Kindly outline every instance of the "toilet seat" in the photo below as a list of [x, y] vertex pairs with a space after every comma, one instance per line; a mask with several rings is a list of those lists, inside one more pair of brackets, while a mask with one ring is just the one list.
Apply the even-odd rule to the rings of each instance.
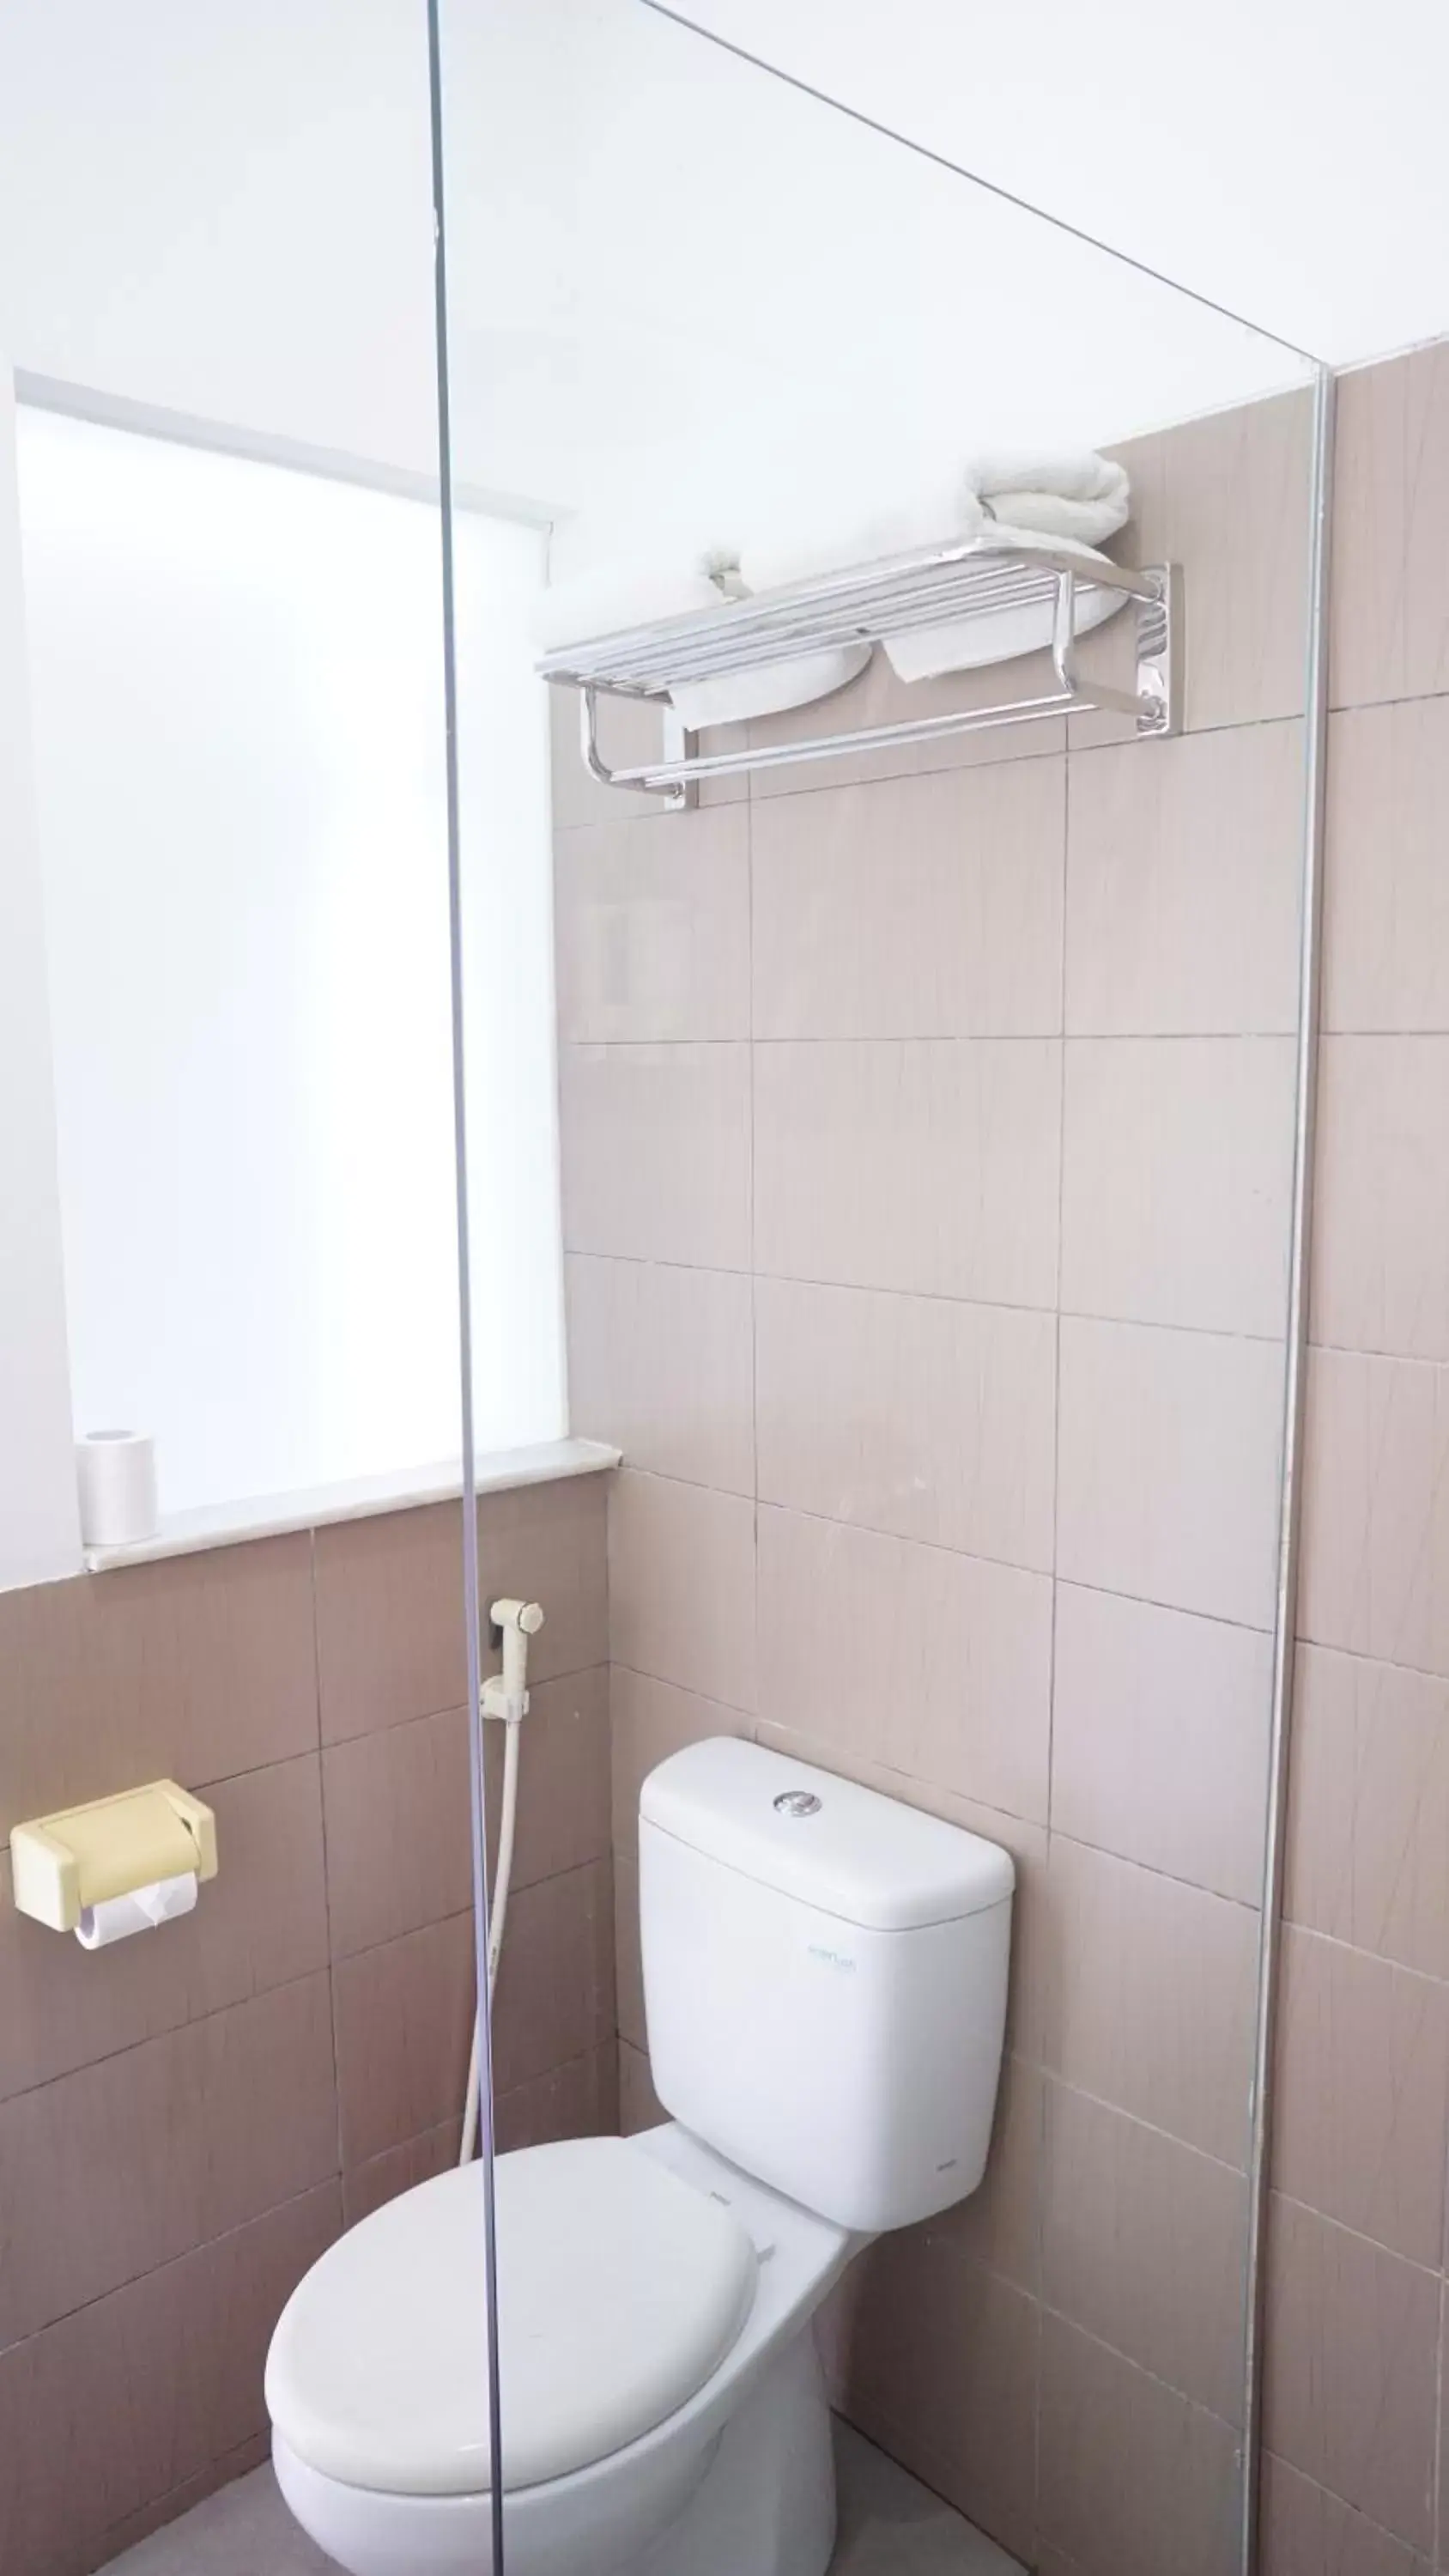
[[[496, 2171], [504, 2488], [510, 2491], [561, 2478], [624, 2449], [688, 2402], [736, 2343], [755, 2299], [757, 2251], [736, 2213], [620, 2139], [596, 2138], [528, 2149], [500, 2158]], [[484, 2332], [482, 2167], [473, 2163], [402, 2194], [339, 2239], [298, 2286], [279, 2321], [267, 2364], [266, 2399], [274, 2427], [297, 2457], [329, 2479], [398, 2496], [478, 2495], [491, 2487]]]

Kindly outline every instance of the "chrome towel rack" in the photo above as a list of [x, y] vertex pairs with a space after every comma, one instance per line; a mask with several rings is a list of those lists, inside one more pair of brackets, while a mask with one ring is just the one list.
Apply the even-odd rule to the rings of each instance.
[[[603, 785], [660, 795], [674, 808], [690, 803], [702, 780], [1090, 711], [1126, 715], [1142, 737], [1170, 735], [1180, 728], [1181, 597], [1179, 567], [1163, 564], [1134, 569], [1043, 547], [1013, 549], [976, 537], [892, 557], [709, 608], [552, 649], [537, 664], [545, 681], [581, 692], [581, 747], [586, 768]], [[1037, 605], [1050, 607], [1054, 690], [853, 731], [762, 743], [746, 740], [705, 754], [672, 714], [670, 689], [922, 628], [995, 618]], [[1078, 603], [1107, 588], [1135, 603], [1136, 671], [1132, 690], [1085, 675], [1079, 665]], [[603, 695], [658, 702], [667, 718], [662, 757], [629, 768], [609, 768], [598, 746], [598, 699]]]

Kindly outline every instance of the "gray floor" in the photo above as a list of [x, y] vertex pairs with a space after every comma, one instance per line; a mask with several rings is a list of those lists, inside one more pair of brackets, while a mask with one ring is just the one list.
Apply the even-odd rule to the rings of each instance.
[[[856, 2433], [843, 2425], [836, 2427], [841, 2537], [831, 2576], [1022, 2576], [1017, 2563]], [[334, 2562], [324, 2558], [290, 2518], [268, 2466], [220, 2491], [150, 2539], [113, 2561], [104, 2576], [335, 2576]]]

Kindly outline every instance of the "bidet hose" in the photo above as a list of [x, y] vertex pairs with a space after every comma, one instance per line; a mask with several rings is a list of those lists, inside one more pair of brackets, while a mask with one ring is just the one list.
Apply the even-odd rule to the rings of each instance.
[[[487, 2009], [491, 2012], [504, 1936], [513, 1862], [518, 1789], [520, 1722], [511, 1720], [504, 1725], [504, 1769], [497, 1854], [490, 1919]], [[479, 2108], [478, 2021], [474, 2015], [459, 2164], [471, 2162], [477, 2153]]]

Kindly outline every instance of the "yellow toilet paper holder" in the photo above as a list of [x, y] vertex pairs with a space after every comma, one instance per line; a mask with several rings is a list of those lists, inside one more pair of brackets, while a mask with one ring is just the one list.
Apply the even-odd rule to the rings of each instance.
[[59, 1931], [74, 1931], [84, 1910], [166, 1878], [193, 1872], [200, 1882], [216, 1877], [218, 1864], [214, 1811], [170, 1779], [160, 1779], [142, 1787], [30, 1820], [13, 1828], [10, 1838], [14, 1902], [18, 1910]]

